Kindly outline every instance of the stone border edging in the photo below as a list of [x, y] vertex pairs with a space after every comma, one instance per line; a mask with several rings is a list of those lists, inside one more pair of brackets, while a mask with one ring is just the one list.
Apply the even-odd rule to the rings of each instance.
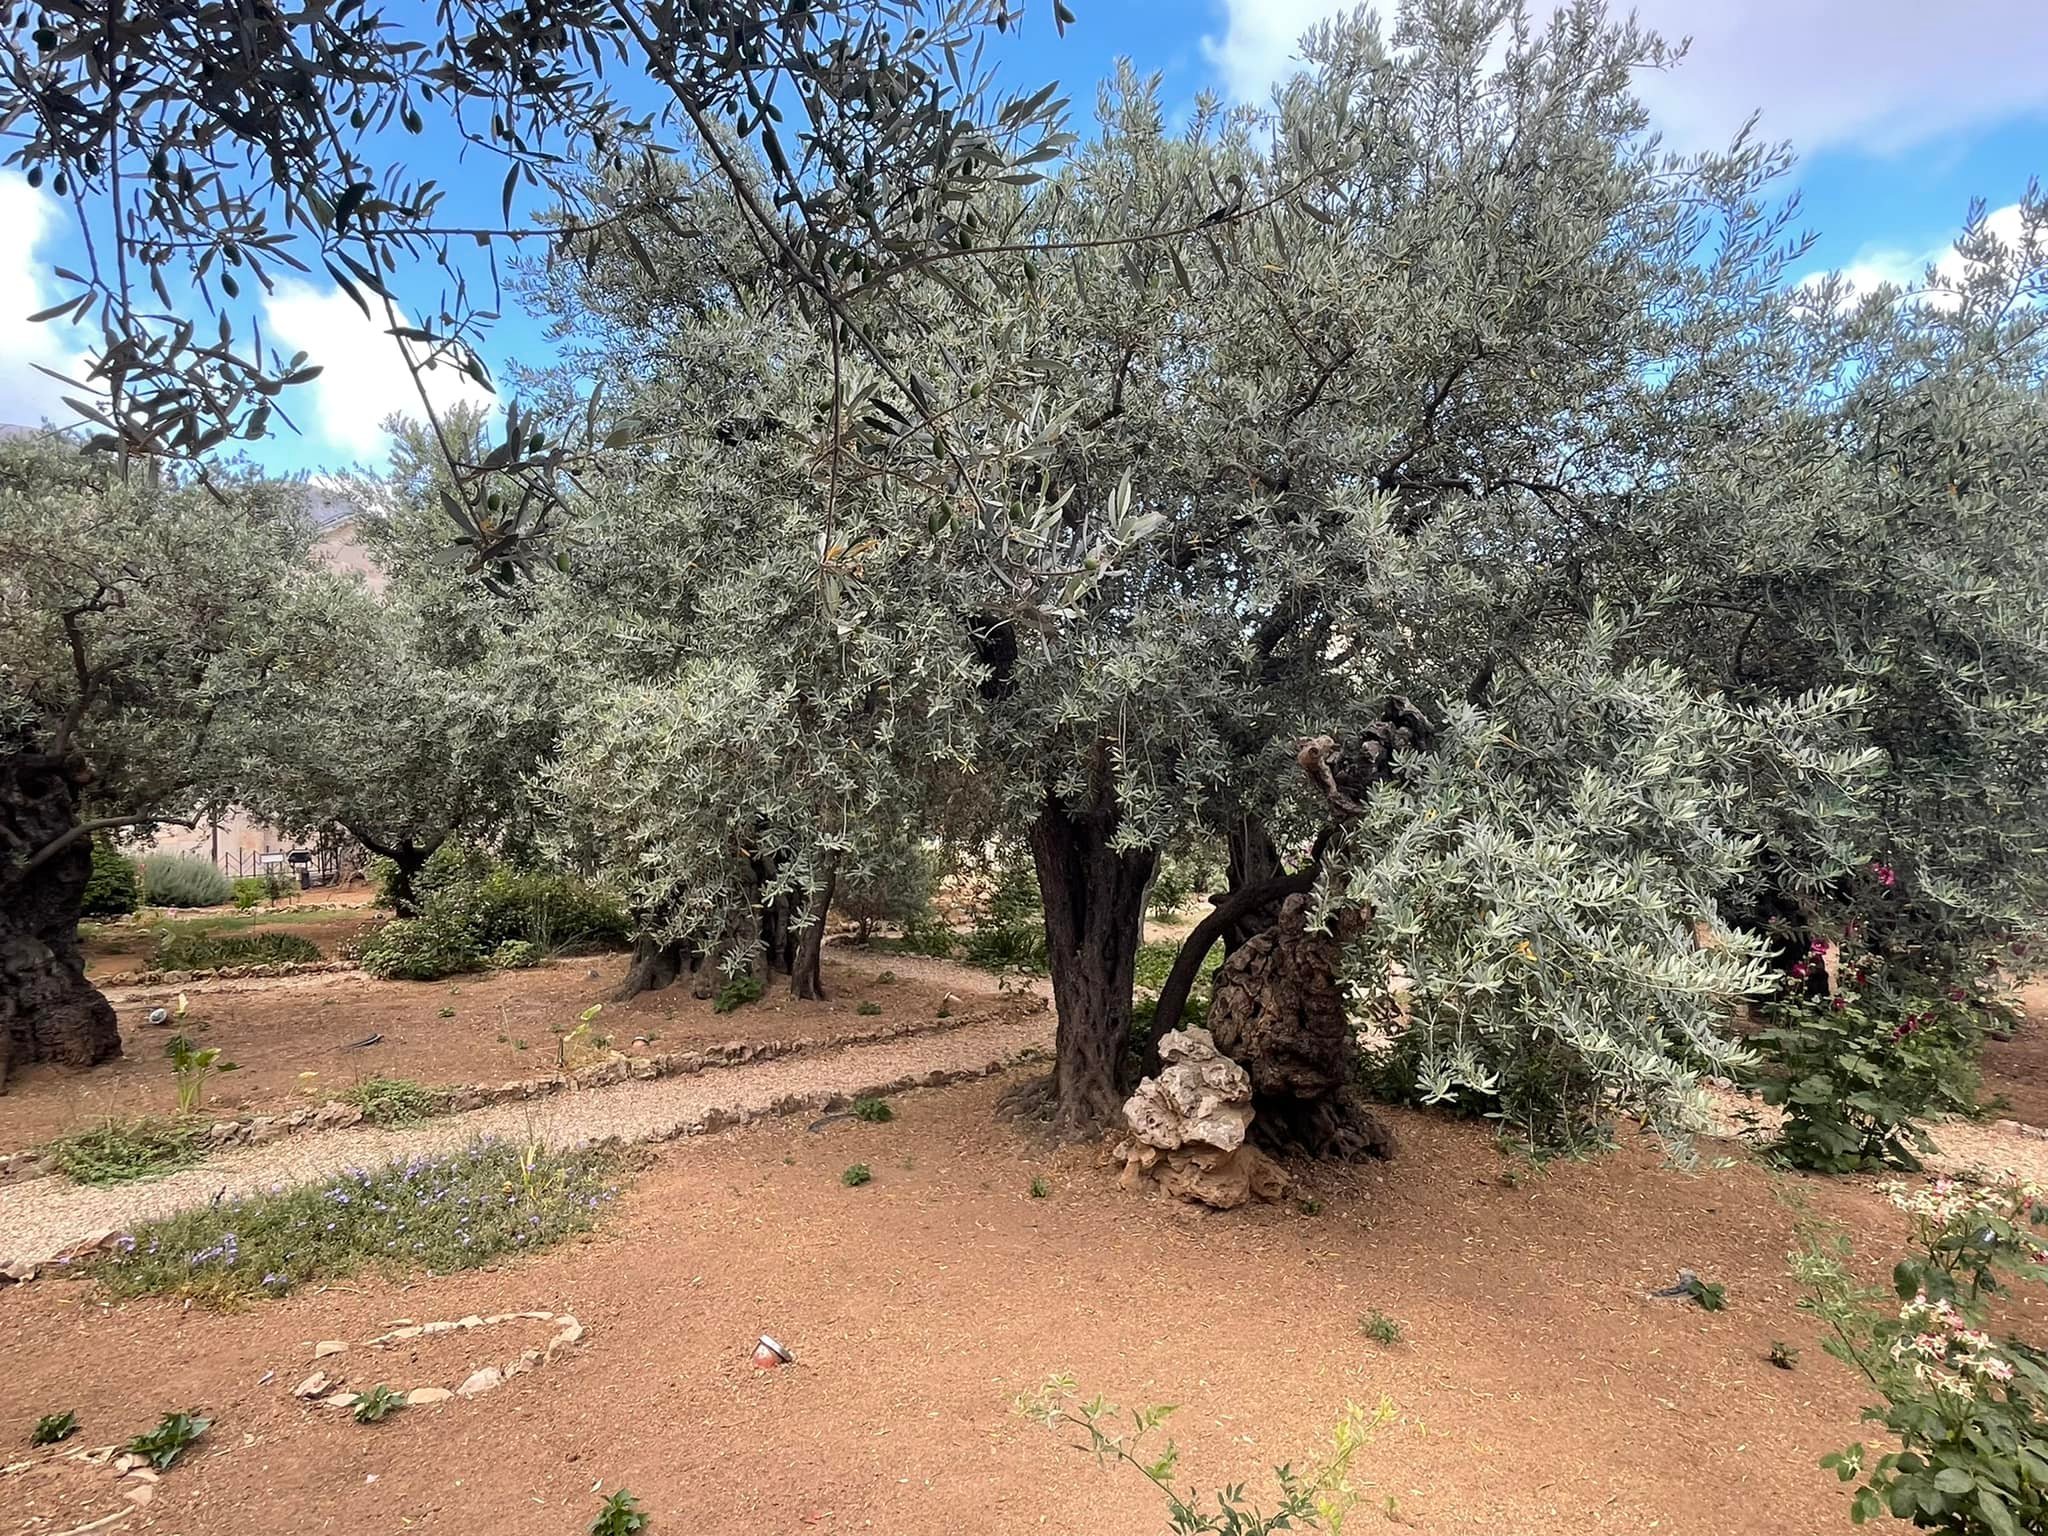
[[[797, 1037], [762, 1041], [732, 1040], [706, 1050], [664, 1053], [639, 1058], [617, 1055], [572, 1071], [490, 1085], [479, 1082], [434, 1090], [435, 1105], [425, 1118], [465, 1113], [516, 1100], [545, 1098], [561, 1092], [607, 1087], [629, 1080], [650, 1080], [698, 1073], [832, 1049], [883, 1044], [1002, 1021], [1013, 1013], [1000, 1009], [867, 1029], [832, 1038]], [[316, 1107], [213, 1121], [204, 1132], [207, 1150], [268, 1143], [290, 1134], [350, 1128], [366, 1119], [360, 1106], [331, 1099]], [[41, 1146], [0, 1156], [0, 1184], [21, 1182], [58, 1173]], [[1044, 1012], [1043, 1000], [1030, 1012]]]

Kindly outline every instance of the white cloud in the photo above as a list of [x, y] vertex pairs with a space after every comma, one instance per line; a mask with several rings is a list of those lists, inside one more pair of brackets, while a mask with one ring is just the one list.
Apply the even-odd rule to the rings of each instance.
[[[1892, 246], [1868, 246], [1858, 252], [1855, 258], [1840, 269], [1848, 288], [1845, 299], [1869, 292], [1884, 284], [1913, 288], [1922, 284], [1930, 267], [1936, 270], [1937, 280], [1960, 284], [1968, 275], [1969, 265], [1951, 240], [1933, 248], [1915, 252]], [[1984, 222], [1989, 233], [2008, 246], [2018, 247], [2024, 237], [2020, 204], [2014, 203], [1988, 213]], [[1807, 286], [1817, 285], [1827, 275], [1824, 271], [1810, 274], [1801, 281]], [[1952, 301], [1940, 295], [1930, 295], [1929, 302], [1940, 304]]]
[[49, 246], [62, 226], [60, 206], [14, 173], [0, 173], [0, 425], [33, 426], [46, 417], [61, 423], [75, 418], [61, 400], [62, 386], [35, 369], [36, 363], [75, 375], [80, 371], [81, 350], [75, 343], [82, 337], [65, 322], [29, 323], [27, 317], [60, 300], [69, 288], [51, 275]]
[[[1637, 88], [1673, 147], [1695, 149], [1723, 146], [1751, 111], [1762, 109], [1765, 136], [1790, 140], [1803, 154], [1849, 143], [1891, 153], [1948, 133], [2048, 107], [2048, 6], [2034, 0], [1779, 0], [1634, 0], [1640, 22], [1674, 42], [1689, 35], [1693, 46], [1675, 71], [1638, 75]], [[1343, 0], [1221, 0], [1227, 23], [1223, 34], [1203, 41], [1230, 94], [1255, 101], [1291, 69], [1299, 37], [1313, 22], [1350, 8]]]
[[[381, 322], [372, 323], [346, 294], [296, 281], [280, 281], [264, 301], [265, 342], [286, 354], [303, 350], [324, 372], [314, 381], [286, 392], [279, 403], [309, 438], [319, 440], [351, 459], [380, 458], [387, 440], [381, 423], [393, 413], [422, 415], [421, 403], [400, 350], [401, 344]], [[497, 397], [445, 363], [427, 370], [422, 378], [438, 412], [466, 402], [490, 406]]]

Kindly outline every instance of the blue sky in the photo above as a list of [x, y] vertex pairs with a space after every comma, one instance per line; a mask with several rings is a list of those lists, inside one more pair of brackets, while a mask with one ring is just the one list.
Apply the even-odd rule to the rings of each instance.
[[[1723, 143], [1752, 110], [1762, 109], [1765, 134], [1790, 139], [1802, 154], [1795, 182], [1803, 197], [1805, 225], [1820, 236], [1808, 266], [1848, 268], [1864, 280], [1912, 277], [1951, 242], [1974, 196], [1996, 210], [2018, 202], [2032, 175], [2048, 173], [2048, 0], [1635, 0], [1638, 17], [1668, 38], [1690, 37], [1689, 55], [1674, 71], [1642, 77], [1638, 87], [1670, 142], [1689, 149]], [[1233, 99], [1260, 99], [1287, 70], [1300, 31], [1340, 8], [1341, 0], [1068, 0], [1079, 20], [1058, 40], [1038, 4], [1024, 36], [997, 45], [1003, 75], [1022, 86], [1059, 78], [1083, 116], [1118, 55], [1161, 75], [1164, 102], [1181, 111], [1205, 89]], [[279, 436], [258, 455], [273, 469], [313, 471], [381, 460], [380, 418], [412, 400], [392, 344], [326, 283], [289, 285], [264, 303], [265, 334], [288, 349], [303, 346], [328, 373], [291, 402], [304, 434]], [[80, 342], [22, 319], [58, 296], [47, 267], [67, 259], [68, 232], [54, 203], [0, 171], [0, 423], [63, 415], [54, 384], [33, 371], [32, 362], [68, 367]], [[509, 313], [485, 350], [491, 362], [544, 360], [546, 344], [533, 323]], [[429, 148], [415, 168], [461, 181], [462, 168]], [[450, 379], [441, 392], [449, 399], [476, 392]], [[485, 179], [494, 218], [497, 173]]]

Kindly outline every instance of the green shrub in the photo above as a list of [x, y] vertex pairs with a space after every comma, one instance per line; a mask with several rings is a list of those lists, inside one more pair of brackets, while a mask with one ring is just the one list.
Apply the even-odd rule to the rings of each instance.
[[340, 1100], [362, 1110], [365, 1120], [377, 1125], [397, 1125], [413, 1123], [437, 1113], [442, 1108], [443, 1098], [438, 1091], [411, 1079], [380, 1076], [363, 1079], [340, 1094]]
[[380, 1383], [358, 1396], [353, 1406], [353, 1417], [357, 1423], [378, 1423], [408, 1405], [406, 1395], [395, 1391], [386, 1384]]
[[264, 902], [268, 893], [268, 883], [261, 877], [239, 877], [231, 881], [233, 905], [239, 910], [251, 909]]
[[1407, 1105], [1459, 1117], [1483, 1118], [1498, 1122], [1503, 1139], [1518, 1144], [1537, 1157], [1580, 1156], [1607, 1150], [1614, 1141], [1605, 1083], [1586, 1068], [1583, 1058], [1548, 1035], [1530, 1035], [1502, 1053], [1489, 1090], [1461, 1083], [1447, 1093], [1435, 1091], [1425, 1079], [1427, 1045], [1420, 1032], [1396, 1026], [1379, 1048], [1362, 1055], [1358, 1079], [1366, 1094], [1383, 1102]]
[[856, 924], [856, 941], [866, 943], [877, 925], [906, 929], [929, 921], [940, 874], [939, 857], [916, 834], [906, 831], [882, 841], [842, 868], [833, 902], [834, 914]]
[[894, 1116], [893, 1109], [886, 1100], [875, 1097], [864, 1097], [854, 1101], [851, 1111], [854, 1117], [864, 1122], [875, 1123], [885, 1123], [893, 1120]]
[[153, 957], [154, 967], [164, 970], [209, 970], [235, 966], [318, 962], [323, 958], [318, 946], [302, 935], [280, 932], [217, 934], [203, 929], [182, 931], [165, 928], [160, 934]]
[[1762, 1058], [1759, 1087], [1766, 1102], [1786, 1112], [1775, 1152], [1794, 1167], [1832, 1173], [1920, 1166], [1917, 1155], [1931, 1146], [1917, 1122], [1930, 1113], [1970, 1113], [1975, 1107], [1979, 1037], [1975, 1016], [1957, 1003], [1910, 1000], [1888, 1007], [1869, 1006], [1862, 999], [1839, 998], [1779, 1002], [1766, 1011], [1767, 1026], [1752, 1041]]
[[[1859, 1525], [1888, 1513], [1919, 1528], [1965, 1536], [2004, 1536], [2048, 1530], [2048, 1355], [2036, 1344], [1987, 1332], [1987, 1302], [2015, 1281], [2041, 1282], [2048, 1274], [2038, 1259], [2048, 1206], [2034, 1186], [2009, 1182], [1971, 1189], [1944, 1178], [1921, 1190], [1890, 1184], [1884, 1192], [1909, 1218], [1908, 1254], [1893, 1270], [1893, 1297], [1867, 1288], [1851, 1274], [1847, 1242], [1810, 1239], [1793, 1270], [1808, 1294], [1799, 1304], [1828, 1327], [1825, 1349], [1863, 1374], [1885, 1401], [1863, 1413], [1900, 1446], [1876, 1457], [1860, 1442], [1820, 1459], [1845, 1483], [1860, 1481], [1848, 1514]], [[2016, 1319], [2040, 1316], [2038, 1308], [2004, 1307], [2001, 1314]]]
[[863, 1000], [856, 1007], [856, 1014], [864, 1017], [879, 1016], [883, 1011], [880, 1005], [870, 1000]]
[[743, 974], [727, 980], [717, 993], [713, 1004], [714, 1012], [722, 1014], [734, 1011], [740, 1007], [758, 1001], [763, 994], [763, 982], [753, 974]]
[[950, 926], [935, 919], [915, 919], [905, 924], [900, 938], [886, 943], [885, 947], [893, 951], [943, 959], [951, 958], [959, 948], [960, 938]]
[[490, 969], [525, 969], [540, 965], [545, 957], [539, 945], [531, 941], [520, 939], [508, 939], [496, 946], [487, 957], [486, 962]]
[[173, 907], [203, 907], [225, 904], [232, 897], [232, 886], [229, 878], [208, 859], [194, 855], [152, 852], [141, 859], [141, 882], [144, 898], [152, 904]]
[[992, 888], [977, 912], [975, 923], [964, 943], [961, 957], [969, 964], [994, 971], [1015, 970], [1043, 971], [1046, 963], [1046, 940], [1040, 895], [1034, 871], [1020, 859], [998, 865]]
[[1226, 881], [1218, 851], [1212, 843], [1198, 842], [1184, 848], [1171, 849], [1161, 856], [1148, 897], [1148, 909], [1155, 918], [1170, 920], [1180, 915], [1196, 898], [1221, 889]]
[[112, 1296], [173, 1295], [218, 1302], [285, 1294], [297, 1286], [341, 1278], [368, 1264], [446, 1272], [487, 1264], [509, 1253], [530, 1252], [591, 1227], [614, 1193], [611, 1158], [598, 1148], [559, 1152], [536, 1145], [483, 1140], [457, 1153], [393, 1163], [376, 1171], [357, 1170], [281, 1192], [248, 1196], [192, 1209], [133, 1228], [131, 1245], [100, 1260], [94, 1273]]
[[850, 1188], [864, 1185], [872, 1181], [872, 1172], [868, 1164], [856, 1163], [849, 1166], [842, 1172], [841, 1179], [842, 1184]]
[[79, 1420], [75, 1409], [44, 1415], [37, 1421], [30, 1438], [30, 1445], [37, 1447], [59, 1444], [76, 1432], [79, 1426]]
[[364, 863], [363, 872], [371, 890], [371, 905], [388, 910], [395, 908], [398, 867], [395, 861], [383, 856], [373, 856]]
[[161, 1176], [197, 1164], [203, 1156], [203, 1126], [147, 1118], [130, 1121], [107, 1120], [98, 1126], [47, 1143], [45, 1154], [61, 1173], [79, 1183], [102, 1186]]
[[416, 919], [399, 919], [384, 924], [359, 941], [359, 962], [364, 970], [382, 979], [429, 981], [480, 969], [484, 962], [469, 931], [440, 912], [429, 912]]
[[82, 915], [89, 917], [123, 916], [135, 912], [139, 904], [139, 886], [137, 869], [133, 861], [120, 854], [106, 838], [93, 838], [91, 842], [91, 871], [83, 898]]

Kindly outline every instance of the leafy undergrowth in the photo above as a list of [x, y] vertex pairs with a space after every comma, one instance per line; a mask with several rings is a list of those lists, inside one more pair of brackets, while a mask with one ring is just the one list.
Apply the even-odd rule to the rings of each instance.
[[[1136, 956], [1134, 978], [1138, 986], [1155, 990], [1163, 987], [1178, 956], [1181, 945], [1171, 942], [1150, 942], [1140, 946]], [[1221, 943], [1211, 945], [1197, 972], [1196, 982], [1198, 986], [1212, 975], [1221, 964], [1223, 953]]]
[[106, 1290], [117, 1297], [171, 1294], [223, 1305], [258, 1296], [278, 1296], [309, 1282], [334, 1280], [368, 1265], [447, 1272], [481, 1265], [510, 1253], [536, 1250], [592, 1227], [616, 1191], [616, 1159], [602, 1148], [557, 1153], [535, 1145], [483, 1140], [460, 1152], [437, 1158], [417, 1157], [373, 1171], [353, 1170], [327, 1180], [187, 1211], [135, 1228], [130, 1245], [102, 1260], [95, 1273]]
[[372, 1076], [353, 1085], [340, 1095], [341, 1100], [363, 1110], [364, 1119], [377, 1125], [401, 1125], [414, 1123], [439, 1112], [444, 1098], [439, 1091], [412, 1079]]
[[161, 970], [209, 970], [236, 966], [318, 962], [324, 957], [316, 944], [299, 934], [273, 932], [224, 934], [202, 930], [186, 932], [164, 932], [158, 941], [151, 963]]
[[44, 1151], [60, 1173], [79, 1183], [102, 1186], [161, 1176], [195, 1165], [203, 1158], [205, 1133], [204, 1124], [145, 1118], [125, 1121], [109, 1119], [98, 1126], [49, 1142]]

